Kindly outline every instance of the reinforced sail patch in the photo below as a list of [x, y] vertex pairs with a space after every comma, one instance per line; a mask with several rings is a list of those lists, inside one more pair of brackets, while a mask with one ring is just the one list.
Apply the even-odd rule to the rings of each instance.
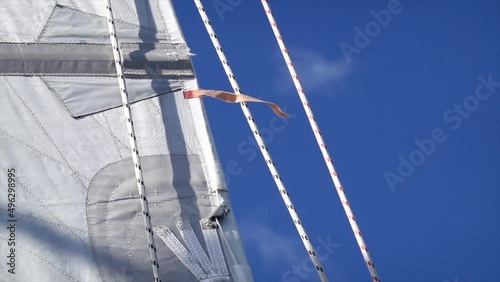
[[[31, 75], [50, 76], [116, 76], [116, 71], [111, 44], [79, 43], [0, 43], [0, 75], [12, 75], [27, 76]], [[194, 77], [194, 72], [190, 56], [189, 50], [185, 44], [153, 43], [125, 43], [120, 46], [124, 60], [124, 74], [128, 77]]]

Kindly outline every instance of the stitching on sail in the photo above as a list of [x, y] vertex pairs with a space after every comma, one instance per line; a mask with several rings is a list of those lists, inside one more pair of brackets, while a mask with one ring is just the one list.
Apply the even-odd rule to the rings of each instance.
[[[58, 46], [62, 45], [68, 47], [79, 47], [83, 46], [98, 47], [107, 47], [111, 44], [100, 43], [96, 43], [68, 42], [69, 43], [64, 42], [60, 42], [56, 43], [57, 42], [40, 42], [30, 43], [8, 42], [0, 42], [0, 46], [18, 46], [29, 45], [46, 47], [47, 46]], [[170, 47], [176, 51], [179, 50], [185, 50], [185, 48], [176, 46], [169, 46], [175, 44], [161, 43], [157, 43], [153, 46], [158, 48], [155, 49], [164, 50], [170, 50], [165, 47]], [[134, 47], [140, 45], [140, 43], [123, 43], [119, 45], [130, 45]]]
[[46, 31], [47, 28], [50, 21], [53, 16], [58, 5], [59, 5], [56, 0], [56, 5], [55, 3], [54, 7], [49, 15], [49, 16], [44, 24], [44, 25], [41, 30], [35, 41], [35, 42], [39, 42], [42, 37]]
[[69, 0], [73, 6], [72, 8], [76, 9], [80, 8], [79, 7], [74, 0]]
[[[14, 63], [16, 71], [10, 71], [0, 70], [0, 74], [4, 76], [59, 76], [76, 78], [81, 77], [82, 79], [89, 78], [103, 78], [108, 77], [112, 78], [112, 74], [109, 70], [107, 64], [111, 62], [99, 61], [57, 61], [53, 61], [53, 64], [73, 64], [78, 65], [71, 67], [74, 72], [51, 72], [50, 70], [55, 67], [52, 65], [48, 66], [36, 61], [6, 60], [6, 64]], [[150, 79], [154, 77], [169, 78], [194, 78], [194, 73], [192, 69], [183, 69], [177, 70], [175, 66], [170, 69], [164, 65], [155, 69], [159, 72], [157, 73], [152, 73], [148, 72], [148, 69], [142, 70], [143, 69], [124, 68], [124, 76], [127, 78], [143, 78]], [[20, 67], [29, 69], [38, 68], [38, 70], [34, 72], [18, 72]], [[167, 60], [166, 64], [181, 64], [178, 62], [168, 62]], [[88, 66], [94, 63], [98, 64], [98, 66]], [[79, 64], [84, 65], [79, 68]]]
[[[64, 107], [68, 113], [70, 115], [76, 118], [84, 117], [90, 115], [99, 114], [109, 110], [116, 109], [122, 107], [122, 103], [118, 104], [107, 105], [97, 108], [92, 108], [84, 112], [79, 112], [75, 113], [71, 112], [68, 104], [63, 100], [55, 89], [51, 86], [49, 82], [44, 79], [42, 80], [46, 85], [48, 89], [50, 89], [53, 94]], [[128, 102], [132, 105], [147, 101], [155, 98], [165, 96], [170, 94], [174, 94], [181, 89], [179, 88], [175, 88], [165, 92], [159, 93], [154, 93], [149, 96], [140, 98], [136, 100]], [[108, 79], [115, 79], [117, 78], [105, 77], [99, 77], [99, 79], [107, 78]], [[51, 77], [51, 79], [57, 79], [57, 77]], [[71, 77], [71, 79], [77, 79], [77, 77]], [[88, 80], [88, 78], [80, 78], [84, 79]], [[157, 112], [160, 113], [161, 111]], [[128, 146], [125, 147], [129, 148]]]
[[52, 161], [55, 163], [60, 165], [65, 168], [68, 168], [77, 179], [82, 185], [82, 189], [86, 191], [86, 186], [83, 181], [81, 177], [86, 178], [86, 176], [85, 176], [79, 172], [73, 167], [71, 165], [67, 165], [61, 162], [47, 154], [29, 145], [5, 131], [1, 129], [0, 128], [0, 133], [4, 133], [0, 136], [6, 136], [6, 137], [27, 148]]
[[[27, 248], [17, 245], [16, 248], [20, 249], [18, 250], [23, 250], [27, 252], [32, 254], [35, 257], [44, 262], [59, 272], [63, 274], [67, 277], [73, 281], [77, 282], [81, 282], [68, 273], [63, 270], [59, 268], [53, 263], [51, 262], [47, 259], [31, 251]], [[0, 241], [1, 240], [7, 241], [9, 239], [3, 238], [5, 237], [0, 237]]]
[[103, 113], [101, 114], [104, 120], [104, 122], [106, 126], [109, 130], [109, 134], [111, 134], [115, 143], [118, 152], [120, 156], [120, 159], [124, 159], [123, 155], [121, 153], [118, 143], [124, 148], [127, 149], [127, 146], [118, 138], [117, 134], [113, 131], [113, 127], [110, 125], [109, 120], [106, 114]]
[[130, 222], [126, 230], [127, 237], [126, 241], [125, 246], [128, 249], [127, 254], [128, 259], [127, 260], [128, 266], [131, 271], [132, 277], [131, 276], [131, 281], [137, 281], [137, 276], [133, 268], [131, 266], [135, 264], [132, 260], [133, 253], [131, 249], [131, 244], [130, 244], [132, 241], [130, 237], [131, 234], [135, 235], [134, 241], [138, 238], [140, 238], [138, 234], [133, 230], [131, 226], [136, 219], [141, 217], [141, 213], [136, 213], [134, 217]]
[[[106, 225], [106, 230], [105, 235], [108, 241], [110, 240], [109, 231], [111, 227], [108, 223], [110, 222], [109, 217], [110, 206], [108, 204], [106, 207], [105, 219]], [[113, 196], [116, 192], [119, 187], [124, 183], [133, 179], [135, 177], [131, 176], [121, 180], [120, 183], [116, 184], [111, 191], [109, 199], [113, 198]], [[160, 171], [171, 166], [160, 166], [155, 168], [147, 169], [143, 169], [144, 172]], [[92, 180], [92, 184], [97, 179], [99, 175], [103, 173], [104, 169], [101, 169]], [[89, 227], [89, 233], [91, 238], [96, 238], [94, 233]], [[114, 252], [109, 245], [108, 247], [110, 255]], [[95, 250], [95, 245], [91, 246], [93, 253]], [[98, 268], [101, 269], [101, 265], [97, 260]], [[87, 208], [89, 206], [88, 200], [87, 196], [86, 203]], [[87, 209], [87, 217], [89, 217], [89, 210]], [[91, 190], [92, 185], [91, 183], [89, 190]], [[158, 157], [165, 157], [163, 156], [155, 156]], [[117, 163], [123, 162], [122, 160]], [[199, 162], [198, 165], [202, 165]], [[129, 242], [128, 238], [126, 242]]]
[[[75, 76], [75, 80], [77, 75], [78, 76], [82, 78], [80, 79], [84, 79], [90, 77], [95, 77], [104, 78], [103, 74], [97, 73], [98, 74], [86, 73], [71, 73], [68, 72], [64, 73], [50, 73], [51, 76]], [[38, 76], [43, 75], [43, 74], [36, 72], [25, 72], [21, 73], [17, 72], [2, 72], [1, 74], [5, 76]], [[110, 73], [109, 75], [110, 77], [107, 78], [113, 78]]]
[[[92, 183], [93, 184], [105, 170], [105, 168], [109, 167], [116, 164], [126, 162], [131, 160], [131, 157], [123, 160], [110, 164], [104, 167], [95, 175], [90, 183], [85, 203], [86, 209], [87, 225], [88, 223], [88, 219], [92, 216], [88, 213], [90, 212], [89, 208], [89, 199], [88, 195], [93, 187]], [[106, 206], [106, 212], [104, 217], [105, 227], [105, 238], [109, 241], [109, 216], [108, 218], [109, 212], [109, 203]], [[134, 176], [128, 177], [123, 179], [113, 187], [110, 194], [110, 198], [112, 197], [115, 190], [121, 186], [122, 184], [135, 178], [135, 174]], [[155, 168], [147, 169], [143, 169], [143, 172], [149, 172], [163, 169], [168, 167], [166, 166], [160, 166]], [[89, 226], [88, 230], [90, 239], [95, 242], [95, 235], [92, 228]], [[95, 260], [102, 277], [103, 267], [99, 260]], [[92, 253], [95, 255], [97, 251], [95, 244], [92, 244], [91, 247]], [[108, 248], [110, 254], [112, 253], [110, 244]]]
[[100, 12], [102, 13], [105, 11], [103, 10], [99, 11], [99, 8], [95, 8], [98, 4], [93, 1], [95, 0], [77, 0], [80, 2], [81, 6], [79, 10], [83, 12], [88, 13], [96, 14]]
[[[163, 25], [163, 28], [161, 29], [164, 33], [170, 40], [170, 36], [167, 32], [167, 26], [166, 21], [163, 15], [161, 7], [158, 0], [153, 0], [156, 7], [161, 20]], [[158, 26], [157, 27], [158, 29]]]
[[[66, 6], [60, 5], [56, 5], [57, 8], [64, 9], [72, 10], [72, 11], [84, 14], [105, 20], [106, 20], [106, 17], [92, 13], [91, 13], [76, 9]], [[114, 19], [115, 23], [126, 24], [130, 26], [137, 27], [137, 28], [146, 29], [154, 32], [159, 33], [159, 30], [152, 28], [138, 25], [125, 21], [118, 19]]]
[[[109, 122], [106, 115], [102, 114], [103, 117], [105, 121], [105, 125], [100, 123], [94, 115], [91, 116], [92, 120], [100, 127], [111, 136], [116, 147], [118, 153], [121, 160], [125, 159], [124, 158], [120, 150], [118, 143], [124, 147], [122, 148], [128, 149], [128, 147], [122, 142], [121, 141], [112, 130], [112, 128], [109, 124]], [[67, 105], [55, 91], [43, 78], [44, 77], [38, 77], [53, 94], [60, 103], [64, 105], [64, 107], [68, 113], [69, 114], [71, 114], [68, 109]], [[99, 114], [101, 113], [96, 113], [96, 117]]]
[[[62, 220], [52, 211], [30, 190], [23, 182], [18, 179], [16, 181], [16, 185], [22, 188], [20, 191], [26, 191], [29, 196], [36, 202], [37, 202], [39, 206], [43, 209], [61, 224], [64, 224]], [[0, 165], [0, 170], [7, 172], [7, 169]]]
[[96, 115], [91, 115], [90, 117], [92, 121], [93, 121], [103, 130], [110, 136], [112, 140], [116, 150], [121, 160], [125, 159], [124, 158], [122, 154], [120, 149], [120, 145], [124, 148], [128, 149], [127, 148], [127, 146], [121, 142], [118, 138], [113, 132], [106, 115], [102, 113], [102, 116], [104, 120], [103, 124], [97, 120]]
[[[160, 203], [156, 202], [152, 204], [163, 212], [163, 216], [166, 217], [174, 217], [176, 213], [174, 212], [176, 211], [170, 211], [164, 208]], [[166, 201], [165, 201], [161, 204], [166, 204]]]
[[43, 77], [40, 76], [38, 77], [47, 88], [51, 93], [52, 91], [53, 96], [55, 96], [58, 101], [64, 106], [64, 108], [68, 114], [71, 114], [67, 105], [64, 100], [61, 99], [61, 98], [57, 93], [48, 83]]
[[[103, 167], [97, 172], [95, 174], [92, 178], [89, 184], [89, 188], [87, 193], [90, 193], [90, 191], [93, 185], [100, 177], [106, 170], [108, 168], [112, 166], [114, 166], [118, 164], [127, 162], [131, 160], [132, 158], [130, 157], [123, 160], [121, 160], [111, 163], [108, 164]], [[166, 156], [164, 155], [156, 155], [152, 156], [147, 156], [147, 157], [152, 159], [157, 158], [162, 158]], [[85, 203], [88, 205], [88, 202]]]
[[[30, 114], [35, 122], [49, 141], [53, 146], [54, 148], [58, 153], [65, 164], [69, 167], [70, 167], [70, 163], [68, 161], [64, 156], [60, 149], [56, 143], [50, 136], [46, 129], [43, 126], [33, 111], [25, 101], [23, 100], [18, 92], [13, 86], [7, 77], [3, 77], [8, 86], [14, 93], [17, 97], [23, 106]], [[84, 175], [82, 175], [86, 180], [90, 181], [90, 178], [89, 178]]]
[[[78, 80], [88, 80], [88, 77], [82, 76], [75, 76], [70, 78], [73, 80], [73, 79]], [[67, 77], [63, 77], [51, 76], [50, 79], [53, 80], [67, 80]], [[106, 76], [102, 76], [104, 77], [99, 77], [99, 79], [105, 79], [112, 80], [116, 80], [116, 77]], [[43, 77], [42, 75], [41, 77]]]
[[[110, 238], [109, 233], [109, 227], [110, 229], [109, 222], [110, 222], [109, 217], [110, 206], [108, 201], [108, 203], [106, 206], [106, 212], [104, 217], [105, 227], [105, 238], [109, 241]], [[122, 184], [135, 178], [135, 175], [130, 177], [122, 179], [119, 183], [115, 185], [111, 191], [109, 199], [113, 198], [113, 195], [115, 192]], [[142, 169], [143, 173], [162, 170], [169, 167], [170, 166], [158, 166], [158, 167], [147, 169]], [[111, 256], [112, 258], [113, 250], [110, 245], [108, 245], [108, 249]], [[93, 233], [91, 228], [89, 228], [89, 233], [92, 238], [94, 238], [95, 233]], [[95, 262], [98, 266], [100, 273], [101, 271], [101, 265], [99, 261]], [[88, 201], [88, 197], [87, 197], [86, 201], [86, 205], [88, 208], [89, 204]], [[87, 218], [89, 218], [89, 209], [87, 208]], [[93, 253], [95, 250], [94, 245], [91, 246]], [[97, 175], [93, 178], [96, 179]], [[137, 197], [140, 195], [136, 195]], [[142, 215], [141, 213], [138, 214]], [[130, 160], [130, 158], [127, 159]]]
[[[31, 214], [25, 214], [21, 212], [16, 212], [16, 216], [18, 216], [22, 218], [28, 218], [34, 221], [35, 221], [39, 222], [44, 224], [43, 225], [51, 226], [60, 229], [64, 229], [71, 233], [81, 241], [85, 246], [90, 247], [90, 245], [85, 239], [89, 233], [84, 230], [83, 230], [63, 224], [48, 221], [44, 219], [36, 217]], [[7, 213], [7, 209], [1, 208], [0, 207], [0, 211]], [[86, 237], [81, 237], [83, 235]], [[77, 234], [80, 233], [81, 235]]]

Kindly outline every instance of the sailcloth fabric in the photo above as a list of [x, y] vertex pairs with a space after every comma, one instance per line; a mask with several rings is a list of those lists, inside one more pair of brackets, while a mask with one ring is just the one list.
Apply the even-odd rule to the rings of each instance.
[[[0, 217], [0, 281], [153, 281], [148, 241], [146, 236], [132, 158], [108, 30], [105, 6], [103, 0], [2, 0], [0, 4]], [[119, 40], [133, 123], [157, 252], [159, 278], [163, 281], [253, 281], [239, 236], [222, 172], [201, 99], [184, 99], [184, 89], [198, 89], [189, 49], [183, 37], [171, 2], [155, 0], [112, 0], [117, 36]], [[224, 231], [224, 236], [209, 219], [221, 207], [227, 214], [224, 219], [219, 219]]]

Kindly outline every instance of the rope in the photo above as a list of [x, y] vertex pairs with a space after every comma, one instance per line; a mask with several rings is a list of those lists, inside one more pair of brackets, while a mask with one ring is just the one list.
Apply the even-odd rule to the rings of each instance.
[[148, 243], [154, 278], [156, 282], [161, 282], [158, 275], [159, 266], [157, 260], [156, 249], [148, 204], [146, 196], [141, 166], [133, 124], [124, 75], [122, 66], [123, 64], [123, 58], [121, 53], [119, 47], [110, 0], [104, 0], [108, 22], [108, 26], [112, 45], [114, 58], [123, 106], [124, 111], [127, 124], [127, 128], [129, 140], [132, 151], [132, 157], [134, 165], [135, 175], [137, 179], [137, 186], [141, 201], [141, 207], [146, 231], [148, 239]]
[[333, 164], [332, 158], [330, 156], [324, 141], [320, 130], [299, 79], [282, 37], [279, 31], [278, 26], [275, 20], [267, 0], [261, 0], [271, 26], [284, 58], [291, 76], [293, 80], [312, 129], [319, 147], [324, 158], [325, 162], [342, 203], [352, 229], [373, 281], [380, 281], [379, 277], [360, 231], [341, 183]]
[[[307, 252], [313, 263], [317, 272], [320, 277], [321, 281], [328, 281], [327, 277], [306, 232], [292, 203], [288, 193], [270, 155], [252, 115], [246, 102], [240, 103], [243, 112], [258, 144], [261, 152], [272, 175], [278, 189], [293, 221]], [[200, 0], [194, 0], [211, 40], [235, 93], [242, 94], [235, 77], [230, 67], [227, 59], [212, 27], [210, 21]]]

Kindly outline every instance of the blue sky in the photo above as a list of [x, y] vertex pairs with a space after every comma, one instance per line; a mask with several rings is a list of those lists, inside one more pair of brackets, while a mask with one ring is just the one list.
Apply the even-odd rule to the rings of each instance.
[[[500, 2], [493, 0], [471, 1], [336, 1], [269, 1], [296, 66], [380, 276], [383, 281], [500, 281], [500, 32]], [[324, 268], [332, 281], [370, 281], [369, 275], [302, 108], [259, 0], [208, 0], [203, 3], [244, 93], [276, 102], [293, 116], [287, 120], [278, 119], [266, 105], [251, 104], [251, 110], [266, 139], [273, 158], [314, 245], [322, 248]], [[239, 106], [205, 98], [205, 103], [219, 155], [228, 180], [234, 212], [239, 223], [247, 253], [256, 281], [318, 281], [316, 274], [310, 271], [306, 253], [260, 153], [252, 144], [252, 136]], [[232, 90], [192, 1], [174, 1], [187, 42], [195, 54], [194, 61], [201, 88]], [[380, 10], [390, 11], [391, 19], [377, 24], [374, 14], [388, 15]], [[225, 5], [230, 9], [217, 12], [216, 5]]]

